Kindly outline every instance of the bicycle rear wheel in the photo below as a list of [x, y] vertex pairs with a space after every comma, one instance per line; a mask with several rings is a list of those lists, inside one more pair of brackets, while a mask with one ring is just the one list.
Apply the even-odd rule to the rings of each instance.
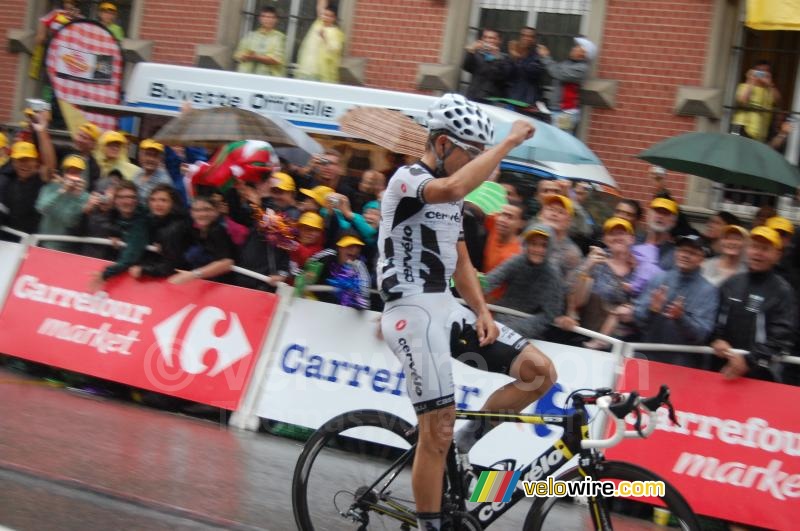
[[[597, 474], [592, 478], [596, 481], [664, 481], [665, 487], [664, 496], [650, 501], [660, 501], [661, 509], [657, 509], [653, 504], [631, 498], [599, 498], [599, 505], [605, 509], [614, 531], [658, 530], [668, 526], [689, 531], [699, 530], [700, 526], [696, 516], [684, 498], [675, 488], [658, 476], [643, 468], [629, 463], [609, 461], [597, 463]], [[581, 531], [595, 528], [591, 506], [587, 497], [558, 498], [550, 497], [536, 499], [527, 516], [524, 527], [526, 531], [552, 530], [567, 531]], [[584, 477], [575, 466], [554, 479], [566, 482], [582, 481]], [[669, 516], [663, 512], [663, 508], [670, 512]]]
[[414, 453], [409, 451], [416, 438], [412, 425], [397, 416], [382, 411], [362, 410], [344, 414], [332, 419], [317, 430], [307, 442], [296, 464], [292, 488], [293, 511], [298, 528], [304, 531], [320, 531], [348, 529], [398, 529], [405, 523], [416, 523], [411, 485], [411, 468]]

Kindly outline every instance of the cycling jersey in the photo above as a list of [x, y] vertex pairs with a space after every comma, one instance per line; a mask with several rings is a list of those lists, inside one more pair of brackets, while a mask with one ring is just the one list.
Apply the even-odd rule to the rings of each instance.
[[378, 243], [380, 254], [378, 265], [378, 285], [385, 300], [390, 301], [411, 295], [426, 293], [442, 293], [448, 291], [450, 278], [455, 270], [457, 259], [457, 242], [463, 238], [462, 225], [463, 201], [434, 204], [425, 203], [423, 193], [425, 186], [433, 179], [432, 170], [419, 161], [418, 163], [398, 169], [390, 181], [381, 202], [382, 220], [380, 226]]

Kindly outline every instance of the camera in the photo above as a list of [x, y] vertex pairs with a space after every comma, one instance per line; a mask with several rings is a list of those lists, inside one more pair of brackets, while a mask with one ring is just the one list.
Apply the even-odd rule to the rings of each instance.
[[765, 79], [768, 77], [768, 73], [763, 71], [757, 70], [755, 70], [753, 74], [754, 76], [755, 77], [761, 79]]
[[328, 201], [331, 207], [334, 208], [338, 207], [340, 202], [338, 197], [334, 196], [328, 196]]
[[331, 164], [331, 161], [329, 159], [325, 158], [320, 158], [318, 162], [321, 165], [327, 165]]
[[51, 106], [49, 102], [40, 99], [36, 99], [28, 98], [26, 101], [26, 107], [31, 109], [35, 113], [43, 111], [51, 111]]

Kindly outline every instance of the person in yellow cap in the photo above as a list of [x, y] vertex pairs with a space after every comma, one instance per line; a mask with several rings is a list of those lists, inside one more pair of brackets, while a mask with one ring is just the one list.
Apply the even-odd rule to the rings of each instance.
[[[82, 216], [84, 207], [90, 198], [86, 190], [87, 184], [83, 177], [83, 173], [86, 168], [86, 161], [78, 155], [69, 155], [62, 163], [62, 175], [57, 179], [45, 185], [40, 192], [36, 202], [36, 208], [42, 215], [38, 231], [42, 234], [53, 235], [66, 235], [71, 233], [77, 226]], [[69, 243], [44, 240], [41, 245], [47, 248], [64, 251], [71, 251], [74, 246]]]
[[572, 201], [566, 196], [559, 194], [541, 196], [542, 207], [539, 213], [539, 220], [554, 230], [554, 237], [552, 243], [552, 251], [550, 255], [550, 263], [561, 275], [562, 280], [567, 286], [572, 284], [574, 272], [580, 264], [582, 257], [580, 249], [569, 236], [569, 231], [574, 214], [574, 207]]
[[40, 215], [35, 206], [38, 195], [43, 187], [50, 179], [55, 170], [57, 161], [55, 151], [48, 132], [49, 115], [45, 111], [33, 114], [30, 124], [36, 136], [37, 144], [20, 140], [12, 144], [10, 151], [10, 167], [6, 167], [0, 176], [0, 223], [17, 230], [27, 233], [36, 233], [39, 227]]
[[295, 199], [296, 187], [294, 179], [286, 173], [282, 172], [274, 172], [270, 179], [270, 194], [267, 203], [267, 208], [271, 208], [277, 212], [281, 213], [289, 219], [296, 221], [300, 216], [300, 209], [297, 208]]
[[134, 174], [132, 180], [137, 187], [139, 194], [140, 201], [143, 205], [147, 200], [151, 191], [160, 184], [174, 186], [172, 179], [164, 166], [164, 155], [165, 149], [164, 145], [151, 139], [145, 139], [139, 144], [138, 159], [140, 170]]
[[8, 137], [4, 133], [0, 132], [0, 170], [9, 162], [9, 146]]
[[94, 188], [96, 184], [101, 178], [101, 170], [95, 158], [95, 151], [97, 148], [97, 142], [102, 132], [100, 128], [95, 124], [91, 122], [84, 122], [72, 133], [72, 147], [65, 153], [61, 152], [60, 155], [63, 162], [64, 157], [73, 154], [80, 155], [86, 162], [86, 168], [83, 175], [90, 189]]
[[[719, 370], [727, 378], [747, 377], [770, 381], [782, 381], [783, 375], [780, 359], [782, 355], [793, 353], [797, 323], [797, 303], [794, 291], [788, 282], [777, 273], [776, 266], [781, 258], [783, 247], [782, 238], [776, 230], [766, 226], [758, 226], [750, 232], [751, 241], [747, 251], [747, 272], [732, 276], [720, 287], [720, 306], [715, 330], [711, 344], [718, 359], [713, 369]], [[750, 352], [746, 356], [734, 353], [733, 349], [741, 349]]]
[[796, 294], [800, 291], [800, 259], [794, 237], [795, 232], [795, 228], [793, 224], [789, 219], [778, 216], [773, 216], [766, 220], [765, 226], [774, 229], [781, 237], [783, 247], [781, 259], [776, 267], [776, 272], [791, 284], [794, 289]]
[[335, 190], [327, 186], [320, 185], [310, 189], [301, 188], [300, 193], [306, 197], [298, 205], [301, 213], [308, 212], [315, 212], [319, 213], [324, 208], [335, 208], [336, 205], [331, 205], [329, 201], [330, 196], [335, 195]]
[[646, 233], [644, 242], [634, 247], [633, 252], [638, 259], [653, 262], [665, 271], [674, 268], [675, 245], [671, 233], [678, 221], [679, 208], [677, 202], [664, 197], [657, 197], [650, 202], [646, 217]]
[[297, 239], [298, 245], [296, 249], [290, 253], [292, 270], [295, 275], [303, 268], [310, 257], [323, 250], [323, 241], [325, 225], [324, 219], [318, 214], [314, 212], [305, 212], [299, 218], [297, 223], [298, 235]]
[[361, 256], [365, 243], [354, 234], [346, 233], [336, 241], [336, 249], [326, 249], [317, 253], [310, 258], [306, 265], [318, 264], [319, 275], [316, 280], [309, 278], [311, 284], [320, 284], [334, 287], [334, 292], [323, 292], [315, 293], [316, 298], [321, 301], [347, 306], [358, 309], [368, 309], [370, 304], [369, 293], [371, 279], [367, 268]]
[[132, 180], [135, 175], [139, 172], [141, 168], [130, 162], [127, 151], [128, 147], [128, 141], [125, 135], [118, 131], [105, 131], [99, 138], [96, 159], [101, 170], [101, 177], [106, 178], [112, 170], [116, 170], [127, 180]]
[[125, 33], [122, 27], [115, 23], [118, 15], [118, 10], [116, 5], [111, 2], [101, 2], [98, 8], [99, 19], [101, 23], [118, 41], [122, 41], [125, 37]]
[[718, 246], [719, 254], [706, 260], [701, 267], [702, 274], [710, 282], [717, 287], [721, 286], [727, 279], [736, 274], [747, 271], [745, 254], [749, 241], [749, 233], [745, 228], [739, 225], [728, 225], [719, 230]]

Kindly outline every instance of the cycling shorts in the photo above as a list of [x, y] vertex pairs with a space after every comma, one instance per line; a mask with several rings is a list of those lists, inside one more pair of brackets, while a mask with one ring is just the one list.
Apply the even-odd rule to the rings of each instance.
[[498, 339], [490, 345], [480, 347], [476, 331], [474, 327], [477, 317], [472, 311], [458, 303], [450, 293], [431, 293], [404, 297], [387, 303], [381, 318], [381, 327], [384, 339], [403, 365], [408, 393], [418, 414], [449, 406], [454, 403], [454, 388], [451, 357], [479, 369], [508, 375], [513, 361], [529, 342], [506, 325], [495, 322], [500, 332]]

